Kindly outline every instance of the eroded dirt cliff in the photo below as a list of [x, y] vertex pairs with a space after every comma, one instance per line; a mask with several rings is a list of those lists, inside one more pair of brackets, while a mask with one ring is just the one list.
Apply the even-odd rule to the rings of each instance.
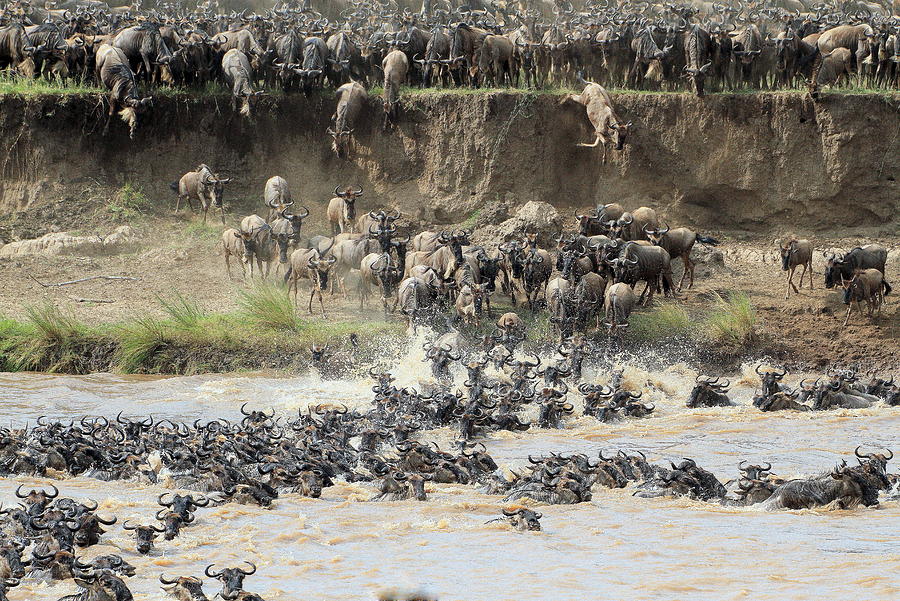
[[367, 189], [363, 207], [397, 206], [424, 222], [458, 222], [493, 203], [523, 204], [531, 200], [548, 201], [563, 212], [604, 202], [654, 206], [672, 222], [715, 230], [768, 235], [789, 231], [827, 231], [850, 227], [860, 233], [896, 233], [900, 212], [900, 195], [895, 177], [900, 170], [900, 95], [829, 95], [817, 104], [800, 94], [717, 95], [702, 99], [676, 94], [630, 94], [613, 96], [620, 116], [635, 123], [628, 147], [602, 164], [600, 149], [577, 148], [575, 142], [593, 139], [583, 108], [573, 103], [560, 104], [560, 96], [511, 93], [438, 93], [407, 96], [399, 125], [387, 134], [381, 130], [381, 101], [372, 97], [356, 130], [356, 144], [351, 161], [335, 159], [326, 132], [335, 103], [331, 96], [270, 98], [249, 122], [232, 113], [227, 97], [160, 97], [132, 141], [124, 125], [115, 119], [107, 136], [102, 135], [106, 107], [94, 96], [10, 97], [0, 98], [0, 212], [6, 213], [84, 194], [86, 189], [113, 189], [127, 182], [138, 184], [160, 204], [175, 203], [168, 184], [201, 162], [234, 176], [227, 198], [236, 212], [260, 209], [263, 182], [274, 173], [287, 177], [296, 195], [315, 212], [321, 212], [336, 183], [358, 183]]

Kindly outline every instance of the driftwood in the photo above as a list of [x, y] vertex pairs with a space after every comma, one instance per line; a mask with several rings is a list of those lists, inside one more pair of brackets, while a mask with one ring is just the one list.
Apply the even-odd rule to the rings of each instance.
[[74, 280], [57, 283], [47, 284], [40, 281], [28, 274], [29, 277], [40, 285], [45, 288], [54, 287], [60, 287], [100, 279], [111, 281], [134, 281], [139, 280], [139, 278], [126, 276], [117, 276], [99, 275], [82, 278]]
[[102, 299], [83, 298], [75, 297], [70, 297], [73, 301], [81, 303], [99, 303], [110, 304], [115, 302], [114, 300]]

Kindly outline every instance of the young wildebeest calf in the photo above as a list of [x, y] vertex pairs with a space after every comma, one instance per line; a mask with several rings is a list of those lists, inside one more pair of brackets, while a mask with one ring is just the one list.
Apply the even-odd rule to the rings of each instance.
[[225, 224], [223, 199], [224, 195], [224, 186], [231, 181], [231, 178], [222, 179], [218, 174], [214, 174], [206, 164], [200, 164], [196, 170], [183, 175], [178, 182], [173, 182], [170, 186], [178, 195], [175, 212], [179, 212], [182, 200], [187, 200], [189, 207], [193, 212], [193, 199], [198, 200], [200, 208], [203, 212], [203, 221], [206, 222], [208, 211], [211, 206], [220, 208], [222, 223]]
[[230, 280], [233, 277], [230, 269], [230, 258], [235, 256], [242, 270], [242, 277], [246, 278], [246, 271], [245, 264], [247, 261], [247, 257], [253, 255], [249, 247], [251, 237], [249, 233], [245, 234], [234, 228], [229, 228], [224, 231], [222, 235], [222, 243], [227, 272]]
[[870, 318], [874, 316], [875, 310], [879, 310], [883, 300], [884, 281], [882, 273], [876, 269], [871, 268], [863, 270], [857, 270], [851, 280], [841, 280], [844, 288], [844, 303], [848, 305], [844, 326], [848, 324], [853, 305], [856, 304], [858, 312], [862, 313], [859, 303], [864, 299], [867, 304], [868, 314]]
[[360, 186], [356, 191], [347, 186], [342, 193], [337, 185], [334, 190], [335, 196], [331, 199], [327, 208], [327, 216], [331, 226], [332, 232], [332, 236], [346, 232], [353, 233], [356, 219], [355, 204], [356, 200], [363, 194], [363, 190]]
[[578, 95], [570, 94], [563, 97], [561, 104], [571, 100], [585, 106], [588, 118], [595, 130], [595, 139], [592, 144], [580, 143], [576, 145], [584, 147], [595, 147], [602, 144], [602, 161], [606, 162], [606, 142], [611, 139], [615, 144], [616, 150], [623, 150], [632, 122], [624, 123], [618, 118], [613, 109], [611, 100], [606, 90], [598, 84], [585, 81], [580, 72], [577, 77], [579, 84], [586, 86], [582, 93]]
[[803, 271], [800, 277], [800, 284], [802, 288], [803, 277], [809, 272], [810, 282], [810, 289], [813, 289], [812, 274], [812, 255], [813, 251], [812, 244], [807, 240], [798, 240], [792, 237], [786, 242], [779, 243], [782, 262], [782, 271], [789, 271], [785, 300], [789, 298], [790, 291], [793, 287], [794, 293], [799, 293], [798, 287], [793, 284], [792, 280], [796, 266], [803, 265]]

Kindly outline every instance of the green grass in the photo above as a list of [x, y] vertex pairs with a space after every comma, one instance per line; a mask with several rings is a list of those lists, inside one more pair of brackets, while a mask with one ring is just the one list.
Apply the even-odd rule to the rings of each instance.
[[750, 342], [754, 339], [758, 318], [748, 295], [743, 292], [732, 291], [724, 298], [716, 293], [714, 297], [714, 306], [708, 315], [705, 321], [709, 337], [716, 341], [728, 344], [738, 345]]
[[185, 226], [185, 233], [191, 238], [207, 242], [215, 242], [221, 239], [223, 229], [220, 225], [210, 222], [204, 223], [201, 221], [194, 221]]
[[135, 373], [159, 371], [150, 367], [154, 362], [154, 357], [171, 344], [172, 338], [166, 325], [163, 321], [152, 317], [143, 317], [119, 328], [117, 333], [118, 347], [116, 355], [118, 370], [124, 373]]
[[675, 337], [684, 337], [690, 335], [695, 325], [685, 308], [673, 302], [664, 302], [652, 307], [649, 311], [633, 313], [629, 321], [629, 335], [642, 342], [653, 342]]
[[239, 302], [242, 313], [249, 321], [259, 327], [280, 331], [288, 331], [299, 332], [303, 326], [302, 322], [285, 288], [270, 284], [260, 284], [248, 290], [241, 292]]
[[107, 211], [113, 216], [119, 219], [128, 220], [134, 219], [144, 214], [152, 209], [154, 205], [153, 201], [143, 193], [143, 189], [138, 185], [127, 183], [120, 187], [107, 204]]
[[0, 75], [0, 95], [20, 95], [24, 96], [47, 95], [74, 95], [104, 93], [100, 88], [73, 82], [65, 84], [55, 81], [41, 78], [35, 79], [27, 79], [7, 74]]
[[159, 303], [170, 318], [179, 327], [185, 330], [196, 330], [207, 316], [207, 313], [194, 301], [183, 296], [180, 292], [176, 292], [171, 299], [160, 297], [156, 297]]
[[481, 209], [477, 209], [471, 213], [459, 226], [463, 229], [474, 229], [477, 223], [482, 211]]

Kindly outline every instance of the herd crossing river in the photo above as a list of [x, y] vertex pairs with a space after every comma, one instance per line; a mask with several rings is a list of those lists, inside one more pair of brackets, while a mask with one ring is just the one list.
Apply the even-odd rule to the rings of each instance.
[[[172, 484], [163, 468], [155, 485], [135, 480], [105, 482], [84, 476], [6, 477], [0, 486], [5, 508], [15, 504], [15, 487], [38, 488], [56, 484], [62, 497], [99, 502], [98, 515], [118, 517], [98, 544], [75, 552], [81, 561], [116, 553], [136, 568], [136, 575], [125, 579], [135, 599], [170, 599], [160, 588], [159, 577], [200, 576], [209, 599], [220, 589], [220, 583], [202, 575], [206, 566], [258, 566], [243, 585], [267, 600], [374, 598], [388, 590], [401, 591], [400, 598], [415, 591], [437, 599], [599, 599], [646, 598], [739, 599], [752, 590], [754, 599], [897, 598], [900, 589], [892, 576], [900, 566], [900, 543], [894, 533], [900, 512], [895, 490], [882, 492], [879, 506], [844, 510], [833, 507], [796, 511], [766, 511], [758, 507], [736, 507], [684, 497], [640, 498], [633, 483], [621, 489], [594, 485], [591, 500], [573, 505], [540, 505], [542, 531], [518, 532], [502, 519], [503, 496], [484, 494], [477, 485], [426, 483], [427, 500], [371, 502], [379, 484], [338, 478], [316, 498], [282, 493], [268, 508], [234, 501], [195, 509], [194, 520], [172, 541], [158, 539], [149, 555], [138, 555], [132, 535], [121, 528], [123, 522], [149, 523], [160, 508], [156, 498]], [[684, 405], [698, 374], [683, 364], [654, 369], [639, 360], [621, 362], [625, 386], [643, 392], [642, 401], [656, 405], [650, 417], [607, 423], [580, 414], [580, 395], [573, 389], [568, 398], [579, 407], [559, 428], [493, 432], [478, 439], [505, 475], [527, 471], [530, 457], [627, 452], [643, 451], [650, 463], [664, 465], [689, 457], [724, 482], [739, 478], [738, 462], [771, 463], [773, 473], [787, 479], [827, 473], [844, 460], [855, 465], [854, 448], [889, 449], [897, 444], [900, 409], [879, 404], [867, 409], [764, 413], [749, 403], [759, 382], [752, 364], [730, 375], [733, 406], [689, 410]], [[187, 423], [221, 418], [240, 423], [244, 403], [253, 409], [272, 409], [286, 423], [321, 402], [365, 413], [372, 408], [373, 380], [364, 374], [331, 381], [314, 374], [289, 378], [261, 374], [178, 377], [16, 375], [2, 377], [2, 422], [9, 428], [33, 427], [40, 413], [44, 422], [79, 420], [84, 416], [145, 416]], [[73, 581], [40, 581], [27, 575], [8, 594], [10, 600], [54, 600], [77, 591]], [[428, 388], [419, 340], [389, 368], [396, 387]], [[457, 429], [445, 426], [416, 432], [414, 438], [453, 452]], [[610, 373], [586, 366], [582, 382], [607, 382]], [[397, 453], [388, 440], [380, 452], [385, 458]], [[454, 384], [463, 387], [463, 373], [455, 373]], [[790, 374], [792, 384], [809, 374]]]

